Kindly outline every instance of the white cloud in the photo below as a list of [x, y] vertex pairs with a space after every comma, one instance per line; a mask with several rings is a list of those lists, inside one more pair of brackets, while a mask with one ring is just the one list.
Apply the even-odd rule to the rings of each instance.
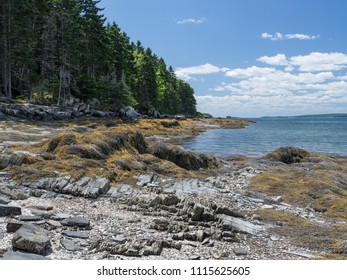
[[269, 39], [273, 41], [286, 40], [294, 39], [303, 40], [310, 40], [317, 39], [321, 36], [317, 35], [298, 34], [283, 34], [279, 32], [277, 32], [273, 35], [268, 33], [263, 33], [259, 36], [264, 39]]
[[177, 20], [176, 19], [176, 23], [179, 24], [201, 24], [207, 21], [207, 19], [205, 18], [185, 18], [187, 19]]
[[267, 64], [274, 65], [280, 65], [278, 66], [284, 65], [288, 65], [289, 63], [285, 55], [283, 54], [279, 54], [277, 55], [272, 57], [266, 56], [262, 56], [256, 60]]
[[347, 56], [346, 54], [334, 52], [335, 53], [325, 53], [313, 52], [308, 55], [303, 55], [295, 56], [290, 58], [290, 64], [292, 65], [299, 66], [299, 71], [333, 71], [340, 70], [347, 67]]
[[185, 80], [189, 80], [193, 79], [192, 75], [203, 75], [216, 73], [221, 72], [225, 72], [229, 70], [228, 68], [223, 68], [207, 63], [205, 64], [196, 66], [188, 67], [178, 67], [175, 72], [178, 78]]
[[[212, 86], [207, 93], [198, 92], [196, 97], [199, 111], [211, 113], [212, 115], [219, 116], [233, 115], [240, 116], [287, 115], [342, 112], [347, 110], [347, 73], [341, 69], [347, 68], [347, 54], [341, 53], [322, 53], [314, 52], [309, 54], [289, 57], [284, 54], [279, 54], [272, 56], [263, 56], [257, 59], [258, 64], [245, 68], [230, 69], [213, 65], [209, 63], [191, 67], [177, 68], [176, 73], [178, 77], [186, 80], [200, 78], [199, 75], [220, 74], [215, 76], [222, 83]], [[263, 67], [258, 63], [265, 63]]]
[[263, 68], [255, 66], [254, 66], [244, 69], [239, 68], [228, 71], [226, 73], [227, 76], [237, 78], [244, 78], [258, 76], [263, 76], [276, 71], [276, 69], [274, 68]]

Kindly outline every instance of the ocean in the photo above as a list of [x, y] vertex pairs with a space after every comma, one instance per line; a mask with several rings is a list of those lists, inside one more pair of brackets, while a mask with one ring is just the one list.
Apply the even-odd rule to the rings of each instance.
[[333, 114], [331, 115], [321, 115], [286, 117], [265, 117], [250, 119], [256, 122], [251, 124], [248, 127], [240, 129], [214, 129], [208, 130], [194, 138], [186, 140], [180, 144], [184, 147], [199, 152], [213, 154], [220, 157], [226, 157], [234, 155], [244, 155], [252, 157], [260, 157], [280, 147], [287, 146], [292, 146], [304, 149], [313, 152], [319, 152], [327, 154], [336, 155], [347, 156], [347, 114]]

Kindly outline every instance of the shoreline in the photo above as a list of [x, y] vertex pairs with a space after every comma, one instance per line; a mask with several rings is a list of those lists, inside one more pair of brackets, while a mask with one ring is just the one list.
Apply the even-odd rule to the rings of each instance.
[[[225, 120], [212, 120], [143, 120], [132, 124], [116, 121], [86, 121], [69, 123], [50, 134], [46, 133], [48, 140], [32, 145], [17, 145], [9, 147], [13, 153], [7, 151], [0, 156], [11, 155], [7, 160], [13, 163], [0, 172], [1, 195], [8, 199], [8, 206], [20, 207], [22, 216], [16, 214], [10, 223], [6, 217], [2, 219], [0, 246], [0, 255], [9, 256], [5, 252], [17, 245], [12, 245], [13, 232], [8, 232], [8, 224], [30, 223], [45, 229], [50, 241], [50, 250], [43, 253], [49, 259], [193, 259], [315, 259], [326, 258], [345, 259], [344, 246], [347, 217], [343, 214], [345, 194], [343, 188], [347, 166], [346, 159], [327, 156], [296, 149], [275, 151], [265, 157], [253, 159], [241, 156], [227, 159], [220, 159], [188, 151], [169, 143], [168, 139], [175, 139], [185, 132], [191, 136], [222, 123], [226, 126]], [[75, 218], [83, 216], [88, 222], [87, 226], [69, 225], [65, 221], [69, 215]], [[23, 128], [22, 124], [13, 124], [13, 130], [21, 128], [38, 135], [42, 132], [29, 125]], [[306, 237], [313, 229], [319, 236], [309, 241]], [[295, 191], [300, 186], [306, 186], [307, 192], [302, 188], [302, 194]], [[339, 190], [339, 195], [331, 196], [330, 190]], [[232, 122], [227, 123], [234, 127], [246, 124]], [[315, 190], [314, 186], [323, 183], [325, 188]], [[326, 203], [326, 195], [330, 196], [331, 203]], [[20, 221], [23, 214], [28, 221]], [[325, 237], [325, 244], [320, 240], [320, 236]], [[333, 225], [335, 232], [328, 232]], [[36, 215], [36, 221], [29, 221]], [[341, 182], [336, 182], [337, 175]]]

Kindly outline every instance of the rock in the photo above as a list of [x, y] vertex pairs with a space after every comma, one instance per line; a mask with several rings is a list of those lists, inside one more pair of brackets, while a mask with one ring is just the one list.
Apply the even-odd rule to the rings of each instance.
[[202, 257], [198, 254], [195, 254], [189, 257], [191, 258], [188, 259], [193, 260], [200, 260], [201, 258]]
[[165, 197], [162, 202], [163, 205], [170, 206], [177, 205], [180, 201], [180, 199], [175, 195], [169, 195]]
[[57, 221], [62, 220], [72, 218], [72, 215], [67, 213], [61, 213], [57, 214], [51, 217], [53, 220], [59, 220]]
[[309, 152], [306, 151], [302, 149], [293, 147], [282, 147], [264, 156], [263, 158], [270, 161], [279, 161], [284, 163], [287, 164], [297, 163], [302, 161], [305, 157], [309, 156]]
[[141, 116], [134, 108], [130, 106], [125, 106], [127, 107], [122, 107], [119, 111], [119, 117], [123, 119], [129, 120], [133, 120], [137, 119]]
[[66, 239], [62, 239], [61, 238], [60, 243], [66, 250], [71, 251], [76, 251], [80, 250], [80, 248], [77, 244], [70, 240]]
[[170, 161], [174, 163], [178, 166], [187, 170], [198, 170], [202, 168], [210, 168], [218, 166], [218, 162], [216, 158], [212, 156], [210, 156], [203, 154], [199, 154], [189, 150], [187, 150], [179, 146], [166, 143], [156, 143], [152, 148], [152, 154], [157, 157], [161, 159]]
[[242, 248], [236, 248], [233, 250], [235, 255], [238, 256], [244, 256], [248, 254], [247, 250], [246, 250]]
[[59, 221], [51, 220], [47, 220], [46, 223], [51, 226], [57, 228], [57, 227], [61, 227], [62, 226], [60, 222]]
[[21, 209], [20, 207], [10, 206], [0, 205], [0, 217], [4, 217], [11, 216], [21, 215], [22, 214]]
[[22, 221], [26, 222], [33, 221], [38, 221], [43, 220], [43, 217], [41, 216], [35, 216], [37, 215], [31, 216], [23, 215], [19, 217], [19, 220]]
[[151, 208], [152, 207], [157, 205], [161, 205], [163, 201], [164, 200], [160, 197], [159, 196], [155, 197], [150, 203]]
[[196, 233], [196, 240], [200, 242], [202, 242], [205, 238], [207, 235], [203, 230], [198, 230]]
[[46, 253], [50, 246], [49, 232], [38, 226], [31, 224], [23, 224], [14, 234], [12, 241], [12, 244], [14, 248], [28, 252], [43, 255]]
[[227, 230], [232, 230], [236, 229], [236, 230], [244, 233], [248, 233], [254, 235], [264, 230], [264, 227], [257, 225], [255, 225], [247, 221], [234, 217], [229, 216], [221, 213], [220, 217], [223, 223], [223, 227], [229, 225], [230, 225], [231, 229], [225, 228]]
[[2, 232], [0, 232], [0, 240], [4, 238], [4, 233]]
[[245, 217], [241, 214], [237, 212], [236, 211], [226, 207], [218, 207], [216, 211], [216, 214], [224, 214], [230, 216], [242, 218], [243, 218]]
[[11, 250], [8, 250], [4, 255], [2, 259], [5, 260], [49, 260], [49, 259], [41, 255], [34, 254], [17, 251], [15, 252]]
[[162, 242], [158, 241], [155, 241], [151, 246], [151, 250], [153, 255], [160, 255], [162, 253], [163, 247]]
[[69, 237], [75, 238], [88, 239], [89, 237], [89, 232], [83, 231], [64, 231], [61, 233]]
[[113, 237], [113, 239], [116, 243], [120, 244], [124, 244], [129, 240], [123, 235], [115, 235], [117, 236]]
[[154, 219], [153, 221], [152, 228], [159, 231], [164, 231], [168, 230], [170, 224], [168, 220], [160, 219]]
[[162, 125], [167, 128], [170, 128], [180, 126], [179, 122], [177, 121], [161, 121], [161, 125]]
[[2, 195], [0, 195], [0, 204], [8, 204], [12, 201], [11, 200], [8, 196]]
[[90, 221], [88, 217], [71, 217], [73, 218], [68, 218], [61, 221], [61, 224], [65, 226], [69, 226], [74, 227], [72, 226], [83, 227], [89, 227], [90, 225]]
[[204, 212], [204, 208], [205, 209], [203, 205], [199, 204], [195, 204], [190, 214], [191, 214], [191, 220], [194, 221], [200, 221]]
[[4, 187], [0, 187], [0, 193], [9, 197], [10, 199], [15, 200], [24, 200], [28, 198], [29, 196], [20, 186], [16, 186], [16, 189], [12, 189], [2, 186]]
[[110, 188], [110, 183], [108, 179], [102, 178], [96, 178], [98, 179], [94, 179], [90, 180], [86, 186], [84, 186], [82, 193], [83, 196], [93, 198], [97, 198], [100, 194], [104, 194], [108, 192]]
[[15, 221], [11, 221], [7, 223], [6, 228], [7, 233], [12, 233], [17, 231], [24, 223], [22, 222]]

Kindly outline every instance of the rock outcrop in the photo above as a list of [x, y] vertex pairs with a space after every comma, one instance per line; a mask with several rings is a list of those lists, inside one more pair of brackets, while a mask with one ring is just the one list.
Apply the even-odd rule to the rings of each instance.
[[302, 161], [305, 157], [309, 156], [309, 152], [306, 151], [302, 149], [293, 147], [282, 147], [270, 153], [263, 157], [264, 159], [272, 161], [279, 161], [284, 163], [287, 164], [297, 163]]

